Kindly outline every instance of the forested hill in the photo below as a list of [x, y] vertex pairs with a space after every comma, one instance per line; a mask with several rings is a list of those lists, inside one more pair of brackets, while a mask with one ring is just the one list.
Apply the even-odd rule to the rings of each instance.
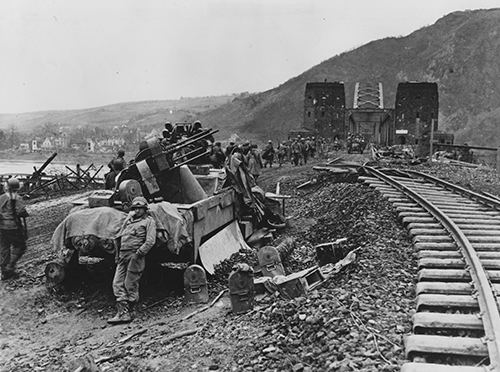
[[307, 82], [320, 81], [342, 81], [346, 84], [347, 106], [352, 107], [354, 84], [358, 81], [383, 82], [386, 107], [394, 107], [395, 94], [398, 82], [407, 81], [429, 81], [438, 83], [440, 98], [440, 128], [455, 132], [457, 142], [465, 141], [478, 145], [498, 145], [500, 138], [500, 9], [455, 12], [441, 18], [434, 24], [418, 30], [405, 37], [389, 38], [373, 41], [354, 50], [338, 55], [319, 64], [273, 89], [236, 100], [202, 114], [206, 124], [220, 128], [225, 133], [235, 132], [265, 138], [283, 138], [290, 129], [301, 127], [302, 122], [304, 90]]

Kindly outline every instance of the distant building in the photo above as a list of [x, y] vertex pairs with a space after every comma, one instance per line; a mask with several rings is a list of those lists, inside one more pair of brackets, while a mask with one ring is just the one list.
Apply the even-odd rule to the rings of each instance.
[[125, 141], [123, 138], [119, 137], [113, 137], [97, 141], [98, 146], [105, 147], [120, 147], [124, 146], [125, 142]]
[[419, 82], [407, 82], [398, 84], [396, 95], [395, 114], [395, 144], [407, 144], [418, 145], [423, 141], [429, 141], [432, 122], [434, 126], [434, 131], [438, 131], [438, 114], [439, 108], [437, 83]]
[[19, 148], [20, 151], [26, 152], [30, 152], [30, 147], [29, 143], [20, 143]]
[[34, 152], [40, 151], [38, 139], [33, 139], [31, 142], [31, 151]]
[[345, 137], [345, 119], [346, 105], [344, 84], [341, 82], [311, 82], [306, 84], [305, 92], [304, 109], [303, 128], [307, 129], [323, 137], [328, 138]]
[[64, 132], [54, 139], [54, 144], [56, 148], [68, 148], [70, 144], [70, 136], [65, 132]]
[[89, 152], [95, 152], [95, 149], [96, 145], [95, 141], [91, 139], [87, 139], [86, 144], [86, 151]]
[[54, 148], [53, 139], [53, 138], [46, 137], [41, 146], [42, 149], [45, 150], [49, 150]]

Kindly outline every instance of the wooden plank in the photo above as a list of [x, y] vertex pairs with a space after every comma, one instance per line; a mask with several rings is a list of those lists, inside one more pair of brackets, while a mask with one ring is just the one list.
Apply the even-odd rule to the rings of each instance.
[[450, 269], [421, 269], [418, 273], [418, 281], [430, 280], [435, 281], [445, 281], [443, 282], [452, 281], [470, 281], [471, 279], [470, 274], [464, 270]]
[[479, 308], [478, 302], [475, 298], [470, 295], [459, 295], [437, 294], [421, 294], [417, 296], [417, 311], [423, 307], [455, 308]]
[[429, 363], [404, 363], [401, 369], [401, 372], [486, 372], [484, 367], [453, 365], [445, 365]]
[[479, 338], [459, 337], [434, 336], [428, 335], [409, 335], [405, 341], [405, 350], [407, 358], [414, 353], [431, 353], [472, 356], [487, 357], [488, 353], [487, 346]]
[[471, 295], [473, 289], [471, 283], [455, 282], [419, 282], [416, 286], [416, 295], [425, 294], [437, 294], [460, 295], [462, 294], [467, 295]]
[[470, 330], [479, 330], [483, 329], [483, 322], [477, 314], [458, 314], [440, 313], [420, 312], [413, 315], [413, 331], [420, 328], [443, 329]]

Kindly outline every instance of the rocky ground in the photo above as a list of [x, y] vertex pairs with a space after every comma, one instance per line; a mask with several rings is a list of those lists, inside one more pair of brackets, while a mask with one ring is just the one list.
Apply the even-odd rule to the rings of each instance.
[[[22, 276], [19, 280], [0, 283], [0, 371], [75, 371], [83, 357], [97, 369], [112, 371], [209, 370], [238, 371], [242, 370], [297, 371], [397, 371], [404, 361], [403, 338], [410, 331], [414, 300], [414, 286], [416, 275], [416, 259], [409, 237], [389, 204], [370, 188], [358, 183], [336, 183], [329, 177], [312, 170], [311, 166], [292, 167], [288, 165], [280, 169], [266, 169], [259, 180], [264, 189], [272, 192], [279, 181], [282, 193], [293, 197], [287, 202], [288, 228], [276, 236], [276, 243], [286, 237], [293, 237], [298, 244], [286, 263], [289, 273], [316, 265], [314, 245], [345, 237], [344, 253], [357, 248], [357, 261], [305, 296], [290, 300], [271, 295], [259, 299], [253, 311], [243, 315], [233, 315], [227, 294], [211, 308], [188, 319], [183, 318], [201, 306], [184, 304], [179, 292], [180, 271], [172, 269], [146, 275], [143, 282], [142, 304], [136, 320], [131, 324], [109, 327], [105, 320], [113, 314], [113, 298], [110, 286], [112, 269], [99, 265], [90, 265], [62, 291], [55, 293], [46, 289], [42, 276], [45, 263], [53, 257], [49, 243], [52, 232], [70, 209], [73, 196], [29, 205], [31, 233], [28, 252], [21, 263]], [[488, 192], [496, 193], [497, 173], [481, 170], [420, 165], [411, 169], [425, 170], [478, 189], [491, 185]], [[226, 287], [227, 270], [218, 270], [217, 276], [209, 279], [211, 299]], [[315, 185], [299, 190], [295, 187], [313, 178], [319, 180]], [[239, 256], [240, 261], [253, 262], [255, 255], [251, 252]]]

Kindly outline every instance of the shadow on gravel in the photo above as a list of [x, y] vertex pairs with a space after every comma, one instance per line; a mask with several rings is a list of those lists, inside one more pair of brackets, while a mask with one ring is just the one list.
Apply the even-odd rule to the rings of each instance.
[[[115, 268], [115, 263], [104, 260], [96, 263], [72, 265], [68, 272], [67, 276], [61, 285], [47, 288], [58, 300], [65, 302], [70, 302], [79, 299], [83, 299], [93, 307], [99, 307], [114, 306], [115, 298], [113, 294], [112, 285]], [[141, 279], [140, 288], [141, 303], [149, 303], [168, 296], [174, 297], [183, 295], [183, 277], [184, 269], [165, 267], [155, 263], [149, 262]]]

